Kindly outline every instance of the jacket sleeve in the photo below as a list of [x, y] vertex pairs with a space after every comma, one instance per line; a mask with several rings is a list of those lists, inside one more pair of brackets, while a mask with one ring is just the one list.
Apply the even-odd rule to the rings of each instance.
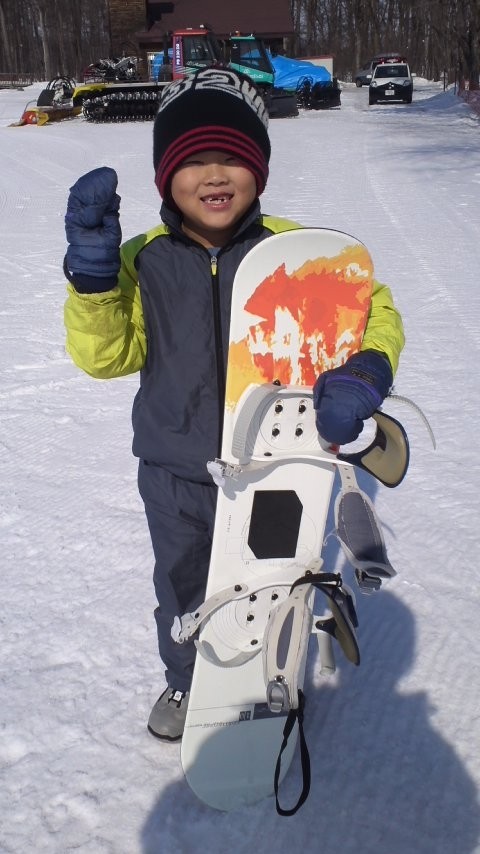
[[370, 311], [362, 343], [361, 350], [373, 349], [382, 352], [388, 357], [394, 376], [398, 367], [399, 358], [405, 342], [402, 319], [394, 304], [391, 292], [388, 287], [375, 281], [372, 296]]
[[121, 266], [117, 286], [111, 290], [103, 293], [79, 294], [71, 284], [67, 285], [68, 295], [65, 305], [64, 316], [67, 335], [66, 340], [66, 349], [77, 366], [93, 377], [103, 379], [120, 377], [139, 371], [145, 363], [147, 346], [139, 286], [134, 262], [136, 248], [133, 241], [129, 241], [121, 248]]

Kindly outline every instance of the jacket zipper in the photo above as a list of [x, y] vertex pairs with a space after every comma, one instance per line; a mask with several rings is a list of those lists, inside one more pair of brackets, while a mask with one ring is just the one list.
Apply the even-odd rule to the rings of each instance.
[[216, 361], [218, 402], [219, 431], [218, 438], [217, 457], [221, 456], [223, 429], [225, 395], [226, 391], [225, 386], [225, 371], [224, 366], [223, 343], [218, 272], [218, 260], [217, 256], [210, 256], [212, 287], [212, 297], [214, 326]]

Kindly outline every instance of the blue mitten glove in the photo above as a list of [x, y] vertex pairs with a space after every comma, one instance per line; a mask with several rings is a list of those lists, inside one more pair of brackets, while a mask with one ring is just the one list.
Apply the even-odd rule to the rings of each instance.
[[120, 246], [122, 237], [119, 216], [120, 196], [116, 194], [117, 176], [113, 169], [106, 167], [100, 167], [82, 176], [70, 189], [65, 220], [66, 237], [69, 244], [64, 264], [64, 270], [67, 278], [79, 293], [95, 293], [108, 291], [116, 286], [120, 263]]
[[358, 437], [363, 428], [363, 422], [372, 416], [388, 394], [393, 381], [393, 376], [389, 361], [382, 353], [372, 350], [365, 350], [350, 357], [344, 365], [325, 372], [316, 381], [313, 391], [313, 400], [316, 413], [316, 424], [318, 432], [324, 440], [332, 444], [340, 445], [350, 443]]

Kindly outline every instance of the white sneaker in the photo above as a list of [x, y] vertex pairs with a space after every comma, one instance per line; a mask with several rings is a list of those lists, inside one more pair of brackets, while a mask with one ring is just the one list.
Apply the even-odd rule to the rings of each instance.
[[168, 741], [176, 741], [182, 739], [189, 697], [189, 692], [182, 692], [168, 687], [158, 699], [152, 709], [148, 722], [147, 728], [151, 734], [160, 739]]

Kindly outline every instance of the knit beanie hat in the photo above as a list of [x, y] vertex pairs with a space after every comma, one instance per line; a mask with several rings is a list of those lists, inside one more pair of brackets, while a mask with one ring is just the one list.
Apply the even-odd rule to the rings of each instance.
[[262, 96], [249, 78], [227, 68], [207, 68], [183, 79], [169, 84], [164, 91], [154, 125], [153, 161], [155, 170], [155, 182], [162, 198], [169, 194], [171, 178], [174, 172], [184, 160], [194, 154], [208, 149], [221, 151], [238, 157], [255, 177], [258, 196], [265, 190], [271, 149], [268, 134], [268, 114]]

